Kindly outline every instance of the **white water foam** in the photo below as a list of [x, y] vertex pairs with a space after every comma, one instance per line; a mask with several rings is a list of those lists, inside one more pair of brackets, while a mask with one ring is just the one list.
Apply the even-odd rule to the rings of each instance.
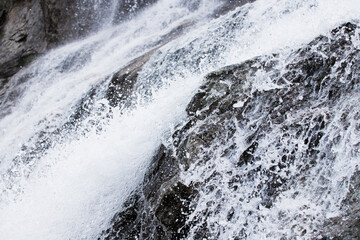
[[158, 92], [156, 97], [151, 104], [137, 107], [136, 111], [127, 112], [122, 115], [115, 114], [106, 127], [100, 135], [95, 130], [86, 137], [60, 145], [48, 151], [47, 155], [41, 159], [41, 163], [32, 173], [30, 178], [23, 185], [23, 194], [12, 202], [2, 206], [0, 220], [0, 236], [5, 239], [33, 239], [91, 239], [95, 239], [108, 222], [114, 212], [142, 179], [148, 161], [173, 123], [184, 117], [184, 109], [186, 104], [190, 99], [193, 89], [197, 87], [198, 83], [195, 79], [188, 78], [186, 82], [176, 82]]
[[[2, 106], [4, 117], [0, 120], [1, 136], [0, 148], [1, 170], [0, 239], [95, 239], [112, 217], [128, 194], [140, 181], [148, 163], [163, 137], [173, 124], [181, 120], [185, 115], [184, 109], [194, 90], [198, 87], [201, 77], [194, 78], [190, 75], [174, 76], [170, 79], [162, 78], [163, 82], [170, 81], [153, 96], [151, 102], [140, 101], [131, 111], [121, 113], [115, 110], [100, 134], [95, 128], [85, 136], [80, 135], [73, 138], [67, 136], [61, 143], [50, 147], [45, 154], [29, 163], [16, 162], [16, 156], [22, 154], [23, 145], [31, 145], [27, 141], [35, 134], [43, 130], [53, 131], [65, 123], [80, 99], [92, 87], [103, 82], [102, 88], [106, 88], [112, 74], [122, 68], [131, 60], [147, 52], [155, 47], [154, 43], [161, 40], [162, 36], [183, 22], [201, 20], [203, 15], [207, 15], [216, 4], [212, 1], [201, 5], [198, 11], [191, 11], [180, 1], [160, 1], [137, 17], [126, 23], [106, 29], [86, 39], [78, 41], [52, 51], [15, 76], [12, 81], [16, 83], [25, 77], [30, 78], [27, 82], [14, 87], [19, 89], [19, 97], [13, 102], [5, 102]], [[108, 106], [106, 101], [101, 100], [98, 105]]]
[[[137, 106], [133, 111], [114, 115], [100, 134], [93, 131], [83, 137], [78, 135], [78, 140], [69, 140], [48, 150], [46, 155], [40, 158], [34, 171], [27, 177], [20, 177], [20, 191], [13, 195], [7, 192], [6, 183], [0, 183], [0, 191], [10, 196], [1, 196], [7, 200], [0, 203], [0, 238], [7, 239], [94, 239], [106, 225], [128, 194], [141, 180], [149, 160], [168, 130], [185, 116], [183, 111], [192, 94], [200, 84], [203, 74], [227, 64], [238, 63], [251, 57], [285, 49], [286, 51], [305, 43], [345, 21], [358, 20], [360, 13], [358, 1], [350, 0], [340, 2], [319, 0], [299, 1], [282, 0], [264, 1], [258, 0], [254, 4], [243, 7], [244, 16], [237, 18], [231, 16], [235, 11], [212, 21], [202, 22], [197, 31], [191, 31], [183, 37], [159, 49], [140, 74], [140, 78], [155, 76], [168, 83], [161, 89], [156, 91], [151, 102]], [[153, 47], [145, 45], [156, 41], [174, 27], [187, 21], [200, 20], [216, 6], [216, 1], [204, 1], [199, 10], [192, 13], [178, 1], [163, 0], [151, 7], [129, 22], [106, 29], [88, 38], [54, 50], [14, 77], [13, 81], [20, 81], [22, 76], [30, 75], [30, 80], [19, 86], [22, 95], [5, 109], [11, 112], [0, 120], [0, 174], [6, 179], [12, 161], [21, 151], [21, 147], [36, 133], [47, 127], [55, 129], [64, 123], [80, 98], [92, 87], [104, 81], [109, 82], [109, 77], [132, 59], [145, 53]], [[183, 60], [166, 59], [180, 49], [184, 49], [193, 52], [179, 58]], [[240, 27], [232, 30], [222, 29], [222, 24], [226, 25], [230, 21], [241, 21]], [[64, 70], [67, 60], [79, 56], [77, 60]], [[212, 56], [214, 46], [223, 47], [218, 55]], [[213, 30], [226, 34], [219, 37]], [[196, 63], [191, 63], [192, 57], [200, 60]], [[170, 61], [161, 64], [162, 59]]]

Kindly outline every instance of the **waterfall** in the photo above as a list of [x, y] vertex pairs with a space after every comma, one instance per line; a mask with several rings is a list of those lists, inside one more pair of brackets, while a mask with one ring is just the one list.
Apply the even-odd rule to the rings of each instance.
[[[0, 100], [0, 239], [97, 239], [103, 231], [108, 228], [114, 215], [134, 189], [141, 183], [152, 158], [161, 144], [170, 142], [173, 132], [185, 123], [189, 117], [185, 110], [208, 74], [229, 65], [238, 64], [258, 56], [277, 54], [276, 72], [285, 72], [285, 66], [293, 60], [291, 54], [320, 35], [328, 35], [331, 30], [349, 21], [359, 23], [360, 5], [357, 0], [345, 0], [341, 2], [333, 0], [257, 0], [218, 14], [214, 14], [227, 2], [218, 0], [159, 0], [125, 21], [115, 24], [108, 24], [114, 18], [117, 1], [112, 1], [109, 6], [110, 12], [102, 28], [87, 37], [53, 49], [13, 76]], [[214, 232], [219, 239], [232, 239], [235, 234], [250, 239], [280, 239], [283, 235], [299, 237], [298, 232], [311, 231], [311, 224], [319, 223], [310, 217], [335, 216], [340, 212], [338, 203], [348, 192], [341, 188], [357, 170], [360, 154], [354, 153], [348, 142], [354, 145], [359, 141], [356, 130], [359, 95], [348, 96], [331, 110], [338, 113], [327, 128], [327, 136], [334, 137], [338, 131], [336, 127], [345, 112], [349, 109], [349, 128], [343, 132], [342, 149], [331, 149], [347, 159], [346, 163], [339, 158], [332, 162], [323, 162], [333, 167], [318, 165], [306, 173], [315, 176], [321, 172], [334, 171], [326, 189], [334, 194], [320, 195], [318, 186], [308, 189], [311, 183], [299, 181], [282, 193], [281, 197], [269, 208], [254, 210], [253, 217], [245, 214], [260, 201], [257, 195], [247, 201], [238, 200], [251, 194], [253, 188], [244, 184], [242, 190], [233, 195], [229, 191], [221, 213], [213, 215], [206, 220], [215, 227], [219, 223], [223, 230]], [[128, 70], [132, 63], [146, 58], [134, 84], [133, 91], [113, 104], [107, 95], [115, 75], [122, 69]], [[189, 184], [212, 174], [207, 168], [214, 169], [225, 177], [234, 159], [221, 156], [214, 150], [214, 158], [205, 164], [183, 172], [180, 177]], [[290, 136], [281, 135], [281, 131], [274, 127], [258, 145], [263, 155], [277, 154], [278, 148], [273, 143], [276, 138], [287, 138], [291, 146], [296, 144]], [[258, 71], [255, 76], [248, 95], [255, 98], [254, 91], [265, 91], [283, 87], [270, 81], [267, 77], [269, 73]], [[206, 209], [215, 210], [208, 203], [210, 199], [218, 199], [215, 192], [209, 193], [203, 192], [190, 220], [199, 219]], [[248, 147], [244, 140], [250, 133], [242, 126], [236, 126], [235, 141], [237, 146], [236, 154]], [[304, 222], [305, 228], [288, 230], [282, 224], [291, 224], [300, 219]], [[229, 179], [211, 179], [212, 183], [225, 189]], [[235, 206], [234, 218], [226, 223], [226, 213]], [[189, 239], [196, 239], [196, 230], [202, 227], [198, 224], [190, 232]], [[309, 117], [324, 114], [320, 105]], [[270, 156], [257, 165], [272, 165]], [[360, 50], [360, 38], [354, 40], [354, 49]], [[308, 197], [323, 197], [314, 204]], [[256, 124], [255, 116], [247, 126]], [[264, 181], [260, 176], [255, 176], [255, 181]], [[295, 194], [296, 202], [289, 203]], [[245, 221], [248, 229], [242, 231]], [[312, 179], [318, 183], [323, 179]], [[95, 7], [100, 1], [93, 1]], [[328, 147], [325, 142], [320, 147]], [[237, 102], [240, 107], [245, 103]], [[254, 114], [263, 114], [254, 110]]]

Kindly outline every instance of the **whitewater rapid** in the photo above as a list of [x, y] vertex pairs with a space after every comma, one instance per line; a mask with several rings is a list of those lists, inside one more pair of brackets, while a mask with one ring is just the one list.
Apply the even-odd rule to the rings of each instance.
[[[161, 142], [166, 140], [176, 125], [186, 118], [185, 108], [207, 73], [227, 65], [238, 63], [256, 56], [278, 52], [285, 54], [345, 22], [360, 20], [360, 5], [358, 0], [335, 1], [331, 0], [259, 0], [216, 18], [211, 18], [211, 13], [220, 3], [215, 0], [203, 0], [197, 10], [189, 9], [184, 0], [160, 0], [130, 20], [115, 26], [107, 25], [100, 31], [88, 37], [55, 49], [40, 58], [12, 78], [13, 86], [0, 106], [0, 239], [97, 239], [102, 230], [107, 228], [111, 219], [129, 194], [141, 181], [151, 158]], [[184, 23], [191, 23], [185, 33], [156, 50], [139, 74], [137, 86], [138, 92], [130, 109], [112, 109], [104, 98], [95, 99], [93, 111], [77, 130], [50, 135], [50, 144], [34, 148], [43, 133], [53, 133], [66, 124], [79, 102], [92, 88], [96, 88], [100, 96], [105, 92], [113, 74], [125, 66], [132, 60], [154, 49], [163, 36]], [[37, 148], [38, 152], [30, 151]]]

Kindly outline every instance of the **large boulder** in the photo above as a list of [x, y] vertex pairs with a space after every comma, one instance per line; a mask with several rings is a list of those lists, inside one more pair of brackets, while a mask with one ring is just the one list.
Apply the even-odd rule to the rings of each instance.
[[[350, 100], [348, 107], [346, 100], [357, 96], [360, 76], [360, 51], [354, 46], [360, 27], [349, 22], [335, 29], [327, 36], [321, 36], [302, 48], [287, 55], [285, 68], [283, 58], [276, 54], [254, 58], [240, 64], [225, 67], [209, 74], [187, 107], [188, 121], [174, 132], [171, 142], [166, 143], [160, 147], [142, 183], [114, 217], [110, 228], [104, 231], [99, 239], [180, 239], [188, 237], [194, 239], [221, 239], [229, 226], [233, 239], [245, 239], [258, 231], [274, 238], [289, 237], [336, 239], [355, 239], [360, 237], [358, 229], [359, 177], [353, 175], [349, 189], [342, 189], [346, 194], [342, 196], [342, 215], [338, 217], [323, 215], [312, 216], [304, 210], [310, 207], [305, 204], [293, 213], [279, 210], [280, 215], [272, 221], [282, 221], [283, 226], [275, 231], [267, 230], [261, 225], [272, 217], [267, 209], [271, 209], [277, 204], [283, 193], [294, 188], [299, 190], [293, 194], [294, 202], [300, 194], [314, 194], [320, 201], [312, 203], [327, 206], [335, 203], [325, 200], [332, 197], [333, 185], [325, 185], [333, 176], [331, 171], [339, 171], [330, 167], [340, 157], [333, 154], [343, 136], [341, 131], [350, 131], [358, 135], [360, 130], [354, 119], [360, 119]], [[359, 151], [360, 143], [351, 146], [355, 152]], [[287, 235], [286, 229], [291, 229], [293, 236]]]

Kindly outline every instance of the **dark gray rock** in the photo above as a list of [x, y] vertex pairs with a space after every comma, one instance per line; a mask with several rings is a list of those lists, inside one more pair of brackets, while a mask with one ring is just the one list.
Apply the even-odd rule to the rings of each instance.
[[4, 7], [1, 10], [3, 15], [2, 19], [0, 41], [0, 78], [7, 78], [11, 76], [31, 62], [37, 55], [44, 52], [46, 48], [45, 35], [43, 29], [44, 29], [43, 16], [39, 0], [35, 0], [31, 1], [11, 1], [1, 4]]
[[116, 5], [117, 9], [113, 9], [113, 1], [107, 0], [96, 2], [85, 0], [66, 0], [62, 1], [50, 0], [0, 0], [0, 78], [7, 78], [13, 75], [28, 64], [39, 55], [48, 50], [75, 39], [81, 38], [98, 29], [106, 23], [113, 21], [118, 22], [129, 18], [134, 15], [143, 8], [151, 4], [156, 1], [121, 1]]
[[342, 203], [342, 209], [344, 213], [341, 216], [329, 219], [325, 224], [324, 229], [322, 229], [317, 239], [328, 240], [346, 240], [359, 239], [360, 235], [360, 179], [360, 172], [358, 171], [352, 176], [350, 184], [349, 192], [347, 196]]
[[41, 7], [44, 17], [46, 39], [48, 43], [48, 47], [51, 48], [68, 41], [82, 37], [97, 29], [108, 19], [105, 17], [111, 15], [112, 0], [107, 0], [96, 2], [85, 0], [74, 0], [76, 1], [68, 0], [63, 1], [49, 0], [41, 0]]
[[98, 30], [103, 24], [112, 23], [118, 23], [124, 20], [127, 20], [136, 14], [141, 10], [157, 1], [154, 0], [150, 1], [138, 0], [130, 0], [118, 1], [114, 7], [112, 0], [95, 1], [83, 0], [67, 0], [63, 1], [49, 0], [41, 0], [41, 5], [44, 16], [46, 39], [50, 48], [66, 42], [70, 40], [78, 39], [87, 35], [91, 32]]
[[188, 229], [184, 226], [188, 216], [192, 211], [192, 199], [196, 198], [197, 192], [193, 186], [187, 186], [182, 183], [177, 181], [177, 176], [180, 170], [176, 158], [172, 157], [172, 152], [162, 145], [154, 157], [152, 162], [142, 184], [129, 198], [124, 205], [124, 210], [116, 214], [113, 219], [113, 223], [112, 227], [105, 231], [99, 239], [180, 239], [187, 236]]
[[[259, 165], [263, 158], [264, 154], [270, 146], [260, 146], [259, 143], [275, 129], [279, 126], [283, 133], [280, 138], [273, 140], [276, 147], [282, 155], [271, 161], [275, 164], [269, 168], [260, 165], [242, 176], [236, 174], [236, 168], [227, 170], [233, 177], [228, 186], [235, 192], [246, 181], [252, 181], [259, 174], [268, 181], [255, 185], [252, 195], [262, 198], [261, 205], [267, 208], [271, 208], [279, 193], [287, 189], [291, 185], [305, 180], [302, 176], [317, 164], [325, 159], [332, 159], [331, 153], [326, 150], [335, 143], [327, 140], [325, 129], [334, 116], [331, 110], [325, 110], [322, 114], [312, 115], [312, 109], [319, 108], [330, 109], [338, 103], [342, 98], [356, 93], [359, 82], [359, 50], [353, 47], [351, 40], [358, 28], [355, 24], [348, 23], [334, 30], [330, 37], [318, 37], [306, 47], [296, 52], [288, 58], [293, 59], [286, 67], [287, 72], [281, 74], [276, 70], [277, 60], [276, 55], [253, 59], [239, 65], [230, 66], [208, 75], [206, 82], [188, 105], [187, 112], [198, 122], [187, 135], [183, 133], [183, 143], [179, 145], [178, 150], [190, 156], [186, 162], [200, 165], [212, 158], [216, 150], [229, 146], [222, 154], [227, 155], [240, 155], [237, 165], [239, 169]], [[329, 233], [330, 239], [355, 239], [360, 237], [357, 227], [358, 212], [357, 208], [350, 207], [346, 212], [347, 217], [345, 223], [332, 223], [332, 227], [334, 234]], [[194, 221], [189, 223], [197, 238], [216, 239], [217, 234], [207, 222], [207, 213], [203, 213]], [[244, 86], [259, 70], [266, 73], [275, 85], [271, 90], [260, 90]], [[250, 135], [246, 136], [248, 147], [242, 152], [238, 153], [233, 151], [235, 143], [231, 139], [235, 126], [245, 128]], [[199, 192], [207, 192], [209, 186], [215, 191], [224, 192], [214, 181], [214, 185], [198, 182]], [[297, 145], [289, 146], [289, 138], [302, 139], [307, 147], [302, 151]], [[286, 170], [301, 158], [297, 174], [289, 175]], [[308, 108], [308, 113], [295, 120], [289, 121], [287, 116], [294, 116]], [[205, 181], [211, 182], [222, 175], [215, 174]], [[347, 63], [336, 67], [336, 63], [343, 62], [345, 59]], [[208, 211], [213, 214], [220, 205]], [[349, 73], [345, 73], [346, 66], [353, 70]], [[354, 201], [358, 204], [360, 198], [356, 197]], [[321, 142], [326, 148], [319, 148]], [[329, 77], [331, 72], [337, 77]], [[239, 233], [238, 237], [247, 238]]]
[[212, 15], [216, 18], [227, 13], [231, 11], [248, 3], [251, 3], [256, 1], [254, 0], [224, 0], [220, 1], [222, 2], [220, 7], [216, 9]]
[[126, 66], [116, 73], [115, 73], [110, 82], [107, 93], [107, 99], [109, 100], [109, 104], [114, 107], [121, 105], [121, 107], [129, 107], [132, 99], [131, 96], [133, 93], [135, 83], [136, 83], [139, 71], [141, 70], [144, 64], [148, 61], [151, 56], [158, 48], [158, 47], [145, 54], [133, 60]]
[[131, 18], [140, 11], [158, 1], [156, 0], [121, 0], [123, 1], [118, 1], [118, 5], [115, 14], [113, 22], [114, 23], [116, 24], [129, 19]]
[[5, 9], [1, 9], [0, 12], [0, 28], [2, 27], [6, 20], [7, 15], [7, 11]]
[[[326, 128], [335, 116], [331, 109], [345, 97], [357, 93], [360, 79], [360, 52], [352, 44], [352, 37], [360, 28], [354, 24], [348, 23], [333, 30], [329, 36], [320, 36], [306, 46], [292, 53], [284, 71], [278, 71], [279, 60], [277, 55], [258, 57], [237, 65], [229, 66], [209, 74], [206, 79], [187, 107], [189, 121], [174, 132], [173, 141], [166, 146], [160, 147], [142, 183], [125, 204], [120, 212], [114, 216], [111, 227], [103, 233], [100, 239], [184, 239], [191, 233], [195, 239], [217, 239], [222, 228], [210, 222], [210, 217], [218, 214], [229, 196], [236, 195], [245, 183], [251, 183], [252, 190], [235, 201], [245, 201], [256, 196], [261, 199], [259, 205], [248, 212], [249, 216], [255, 214], [260, 207], [271, 208], [281, 192], [287, 190], [292, 184], [305, 184], [307, 174], [316, 164], [333, 159], [332, 152], [326, 151], [336, 144], [336, 139], [326, 135]], [[324, 232], [324, 239], [359, 239], [359, 188], [360, 178], [355, 175], [347, 199], [343, 201], [344, 217], [331, 219], [323, 226], [311, 226], [310, 232], [302, 231], [306, 236], [319, 237], [319, 232]], [[204, 178], [195, 180], [189, 184], [179, 177], [181, 171], [188, 172], [206, 166], [208, 174], [204, 174]], [[230, 157], [239, 159], [231, 167], [220, 172], [216, 167], [216, 156]], [[262, 89], [263, 86], [256, 85], [256, 77], [259, 72], [267, 75], [271, 81], [271, 87]], [[260, 164], [268, 149], [274, 149], [280, 154], [267, 165]], [[241, 152], [237, 145], [235, 133], [243, 128], [246, 147]], [[246, 239], [247, 224], [238, 226], [238, 230], [234, 235], [234, 239]], [[236, 221], [235, 208], [228, 208], [227, 221]], [[201, 199], [201, 195], [213, 194], [217, 198]], [[345, 117], [340, 124], [348, 127], [350, 120]], [[200, 211], [196, 208], [201, 200], [202, 207], [205, 203], [207, 208]], [[297, 170], [292, 175], [288, 169], [295, 164]], [[263, 140], [268, 137], [272, 141], [264, 145]], [[303, 141], [305, 147], [299, 148], [298, 141]], [[276, 138], [272, 138], [274, 131], [280, 131]], [[313, 110], [321, 107], [324, 111], [320, 112]], [[243, 174], [239, 174], [245, 169], [252, 169]], [[254, 181], [259, 178], [268, 180], [264, 181]], [[262, 215], [257, 218], [260, 225]], [[319, 194], [327, 190], [319, 189]]]

